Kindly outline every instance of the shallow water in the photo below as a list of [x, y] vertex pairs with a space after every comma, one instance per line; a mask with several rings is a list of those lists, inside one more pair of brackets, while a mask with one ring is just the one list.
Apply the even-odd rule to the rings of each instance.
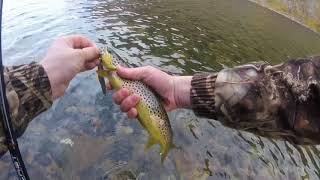
[[[91, 38], [101, 47], [107, 44], [113, 46], [120, 55], [124, 57], [130, 66], [152, 65], [173, 74], [191, 74], [204, 71], [217, 71], [225, 67], [230, 67], [253, 61], [262, 61], [274, 64], [286, 61], [291, 58], [320, 54], [320, 36], [283, 17], [243, 0], [168, 0], [148, 1], [134, 0], [112, 1], [101, 0], [93, 1], [79, 0], [75, 2], [70, 0], [12, 0], [5, 2], [4, 21], [4, 52], [5, 64], [9, 65], [25, 63], [41, 60], [50, 44], [58, 36], [72, 34], [83, 34]], [[258, 137], [251, 134], [225, 128], [216, 121], [196, 118], [190, 110], [180, 110], [169, 113], [174, 133], [174, 142], [178, 148], [171, 151], [163, 166], [160, 163], [159, 148], [155, 147], [145, 153], [144, 146], [147, 140], [146, 133], [137, 122], [128, 120], [112, 102], [110, 94], [102, 96], [95, 72], [91, 71], [82, 74], [72, 81], [66, 95], [54, 104], [52, 108], [31, 122], [26, 132], [19, 140], [20, 145], [26, 165], [32, 179], [110, 179], [115, 178], [164, 179], [320, 179], [320, 150], [315, 146], [302, 147], [279, 141]], [[0, 179], [15, 179], [15, 173], [8, 152], [0, 161]]]

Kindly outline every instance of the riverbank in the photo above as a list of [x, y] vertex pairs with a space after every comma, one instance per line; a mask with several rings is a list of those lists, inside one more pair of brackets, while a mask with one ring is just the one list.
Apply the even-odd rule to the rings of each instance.
[[289, 0], [248, 0], [250, 1], [257, 4], [269, 9], [290, 19], [308, 28], [317, 33], [320, 33], [320, 1], [314, 0], [307, 1]]

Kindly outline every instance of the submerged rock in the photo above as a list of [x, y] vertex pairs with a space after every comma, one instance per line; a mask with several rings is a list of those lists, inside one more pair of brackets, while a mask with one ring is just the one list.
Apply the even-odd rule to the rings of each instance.
[[136, 176], [132, 171], [128, 170], [123, 170], [125, 171], [121, 171], [116, 174], [111, 176], [112, 177], [106, 177], [103, 179], [118, 180], [136, 180], [137, 178]]

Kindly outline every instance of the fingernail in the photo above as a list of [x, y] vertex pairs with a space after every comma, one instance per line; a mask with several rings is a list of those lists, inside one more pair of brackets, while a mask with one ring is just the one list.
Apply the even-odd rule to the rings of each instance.
[[122, 67], [123, 66], [118, 65], [116, 66], [117, 70], [117, 71], [121, 71]]
[[122, 91], [122, 95], [127, 96], [129, 95], [129, 91], [127, 89], [123, 89]]
[[141, 98], [139, 96], [134, 94], [132, 98], [133, 98], [134, 101], [137, 101]]
[[100, 54], [100, 49], [96, 47], [96, 53], [99, 54]]
[[118, 75], [122, 76], [126, 74], [126, 70], [128, 70], [126, 68], [120, 65], [117, 66], [117, 71]]

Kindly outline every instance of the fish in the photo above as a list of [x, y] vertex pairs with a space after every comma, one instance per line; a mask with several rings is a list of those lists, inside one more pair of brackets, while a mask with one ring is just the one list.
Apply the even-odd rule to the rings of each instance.
[[168, 154], [171, 149], [175, 147], [172, 140], [173, 136], [172, 130], [168, 116], [159, 95], [155, 92], [147, 85], [140, 81], [136, 81], [124, 79], [118, 76], [116, 72], [117, 70], [117, 65], [123, 65], [125, 62], [121, 57], [109, 48], [102, 51], [101, 59], [101, 63], [103, 66], [103, 70], [99, 69], [97, 70], [98, 76], [107, 78], [112, 87], [116, 90], [123, 88], [129, 89], [130, 94], [136, 94], [140, 96], [140, 100], [136, 106], [138, 114], [137, 118], [140, 123], [144, 129], [148, 132], [149, 136], [148, 141], [146, 145], [146, 149], [148, 149], [154, 145], [159, 143], [160, 147], [161, 162], [163, 163]]

